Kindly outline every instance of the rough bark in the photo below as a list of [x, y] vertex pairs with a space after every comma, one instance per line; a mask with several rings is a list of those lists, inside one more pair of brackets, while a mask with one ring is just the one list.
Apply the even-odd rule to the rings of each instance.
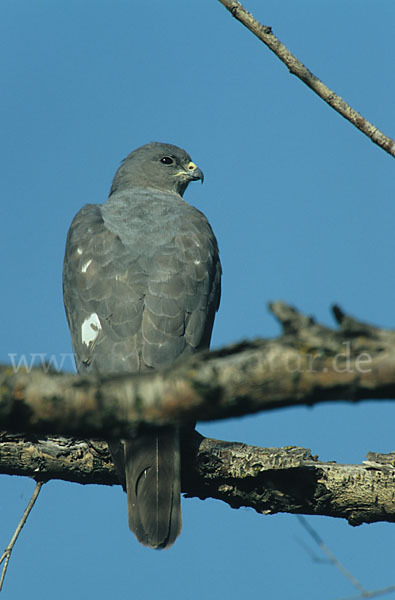
[[132, 428], [178, 422], [183, 423], [232, 417], [269, 409], [305, 404], [311, 405], [325, 401], [351, 401], [395, 398], [395, 332], [361, 323], [347, 316], [337, 306], [332, 310], [341, 328], [335, 330], [322, 326], [284, 303], [271, 304], [271, 310], [282, 323], [283, 333], [279, 338], [244, 342], [212, 352], [203, 352], [176, 363], [170, 368], [150, 374], [106, 378], [56, 373], [13, 371], [12, 367], [0, 366], [0, 427], [5, 431], [69, 435], [77, 437], [115, 438], [127, 437]]
[[[332, 310], [340, 327], [336, 330], [324, 327], [284, 303], [277, 302], [270, 307], [282, 324], [283, 332], [278, 338], [245, 342], [214, 352], [206, 352], [175, 364], [171, 369], [142, 376], [115, 377], [104, 379], [34, 370], [30, 373], [6, 367], [0, 368], [0, 425], [9, 432], [0, 436], [0, 473], [28, 476], [40, 481], [59, 479], [76, 482], [112, 485], [118, 483], [105, 442], [80, 439], [93, 438], [126, 437], [132, 428], [144, 427], [178, 421], [185, 422], [226, 417], [299, 404], [312, 404], [328, 400], [361, 400], [367, 398], [395, 398], [395, 332], [374, 327], [349, 318], [337, 306]], [[239, 443], [206, 439], [196, 433], [183, 440], [183, 490], [187, 496], [218, 498], [233, 507], [248, 506], [264, 514], [283, 512], [325, 515], [344, 518], [354, 525], [366, 522], [395, 521], [395, 453], [387, 455], [371, 454], [362, 465], [344, 465], [320, 462], [304, 448], [258, 448]], [[74, 436], [79, 439], [47, 437], [48, 433]]]
[[[263, 448], [205, 438], [196, 433], [183, 442], [183, 472], [182, 489], [187, 497], [216, 498], [235, 508], [243, 506], [250, 507], [263, 514], [274, 514], [280, 512], [323, 515], [347, 519], [351, 525], [380, 521], [395, 522], [395, 453], [385, 455], [370, 453], [362, 465], [345, 465], [321, 462], [306, 449], [297, 447]], [[114, 485], [118, 482], [105, 442], [52, 438], [42, 439], [3, 434], [0, 438], [0, 472], [11, 475], [25, 475], [40, 481], [59, 479], [86, 484], [97, 484]]]

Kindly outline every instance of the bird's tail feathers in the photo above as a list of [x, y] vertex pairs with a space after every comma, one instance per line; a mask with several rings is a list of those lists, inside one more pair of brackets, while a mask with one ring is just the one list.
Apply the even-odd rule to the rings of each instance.
[[182, 524], [180, 496], [181, 489], [180, 474], [180, 436], [178, 427], [168, 427], [157, 431], [140, 434], [135, 438], [125, 441], [125, 461], [126, 483], [128, 501], [129, 523], [130, 528], [142, 544], [155, 548], [162, 549], [171, 546], [180, 533]]

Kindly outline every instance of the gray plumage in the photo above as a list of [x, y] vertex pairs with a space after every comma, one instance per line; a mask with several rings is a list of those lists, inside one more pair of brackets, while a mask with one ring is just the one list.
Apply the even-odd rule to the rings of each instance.
[[[147, 371], [168, 365], [181, 356], [209, 346], [215, 313], [219, 306], [221, 269], [216, 239], [206, 218], [201, 212], [184, 201], [182, 195], [190, 181], [203, 179], [203, 175], [184, 150], [168, 144], [152, 143], [137, 149], [125, 159], [115, 175], [108, 200], [104, 205], [86, 204], [73, 220], [67, 237], [63, 276], [64, 300], [78, 371], [104, 374]], [[177, 427], [169, 427], [131, 437], [121, 445], [113, 442], [110, 447], [115, 465], [128, 496], [129, 526], [142, 544], [157, 548], [166, 548], [172, 544], [181, 530], [179, 432]]]

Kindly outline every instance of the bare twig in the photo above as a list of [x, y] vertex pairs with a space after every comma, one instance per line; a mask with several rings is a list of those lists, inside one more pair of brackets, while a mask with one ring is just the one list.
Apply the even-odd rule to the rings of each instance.
[[229, 10], [234, 17], [238, 20], [273, 51], [276, 55], [288, 68], [291, 73], [295, 75], [335, 110], [390, 155], [395, 156], [395, 141], [386, 135], [352, 108], [338, 95], [329, 88], [317, 77], [300, 61], [295, 57], [273, 33], [271, 27], [263, 25], [256, 20], [238, 1], [232, 0], [219, 0], [223, 6]]
[[5, 549], [0, 559], [0, 564], [4, 561], [2, 573], [0, 579], [0, 592], [2, 589], [11, 554], [15, 544], [26, 521], [36, 501], [41, 489], [43, 485], [43, 482], [37, 482], [32, 496], [15, 531], [9, 543]]
[[[361, 598], [371, 598], [390, 593], [395, 591], [395, 586], [390, 586], [378, 590], [370, 591], [363, 587], [361, 583], [351, 574], [337, 558], [333, 552], [328, 548], [317, 532], [302, 515], [296, 515], [300, 523], [309, 534], [327, 558], [329, 563], [336, 567], [359, 592], [359, 595], [353, 597], [354, 599]], [[353, 600], [352, 598], [343, 600]]]
[[390, 587], [383, 588], [379, 590], [375, 590], [371, 592], [367, 591], [363, 594], [358, 595], [341, 599], [339, 600], [359, 600], [362, 598], [372, 598], [384, 595], [391, 593], [395, 591], [395, 586], [388, 586]]
[[342, 564], [337, 558], [334, 554], [326, 545], [315, 529], [314, 529], [302, 515], [297, 515], [297, 519], [298, 519], [300, 523], [309, 534], [322, 551], [326, 556], [331, 564], [335, 566], [350, 582], [363, 596], [367, 591], [360, 583]]

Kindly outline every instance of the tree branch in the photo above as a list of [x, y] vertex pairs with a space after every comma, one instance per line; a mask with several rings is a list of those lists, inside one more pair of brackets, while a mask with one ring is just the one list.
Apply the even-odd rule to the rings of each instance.
[[[395, 397], [395, 332], [373, 327], [348, 317], [337, 306], [332, 310], [340, 326], [338, 331], [325, 327], [283, 303], [271, 304], [271, 310], [282, 323], [283, 333], [279, 338], [238, 344], [215, 352], [205, 352], [179, 362], [167, 370], [145, 375], [99, 378], [53, 373], [15, 371], [9, 367], [0, 368], [0, 417], [3, 429], [30, 431], [30, 436], [3, 434], [0, 438], [0, 472], [28, 476], [38, 480], [61, 479], [82, 483], [117, 484], [117, 479], [105, 442], [85, 441], [80, 437], [120, 438], [129, 436], [134, 427], [154, 426], [177, 421], [187, 423], [197, 419], [213, 419], [297, 404], [311, 404], [331, 399], [348, 400]], [[203, 438], [187, 429], [183, 445], [183, 491], [189, 496], [218, 498], [233, 507], [249, 506], [266, 515], [280, 512], [315, 514], [346, 518], [352, 525], [383, 520], [395, 522], [395, 505], [393, 501], [394, 455], [370, 454], [364, 465], [342, 465], [320, 462], [305, 449], [292, 447], [267, 449]], [[79, 434], [79, 439], [36, 437], [32, 432]]]
[[4, 563], [0, 579], [0, 591], [2, 591], [3, 585], [9, 562], [13, 549], [17, 540], [36, 501], [41, 489], [43, 482], [36, 482], [36, 485], [33, 494], [11, 539], [0, 558], [0, 565], [4, 560]]
[[[298, 519], [300, 523], [319, 547], [328, 560], [341, 574], [345, 576], [351, 584], [359, 593], [359, 595], [353, 597], [354, 599], [371, 598], [390, 593], [395, 591], [395, 585], [388, 586], [385, 588], [376, 589], [371, 591], [367, 590], [339, 560], [336, 556], [324, 542], [317, 532], [303, 516], [298, 515]], [[350, 597], [348, 600], [352, 600]]]
[[[182, 463], [182, 489], [187, 497], [216, 498], [235, 508], [244, 506], [253, 508], [260, 514], [274, 514], [280, 512], [323, 515], [347, 519], [351, 525], [380, 521], [395, 522], [395, 505], [393, 501], [394, 461], [395, 453], [384, 455], [370, 453], [363, 465], [343, 465], [332, 462], [326, 463], [318, 461], [307, 449], [295, 447], [273, 448], [261, 448], [234, 442], [228, 442], [205, 438], [196, 432], [183, 440]], [[111, 485], [119, 483], [105, 443], [88, 441], [51, 438], [45, 439], [25, 438], [3, 434], [0, 439], [0, 472], [12, 475], [26, 475], [38, 480], [62, 479], [74, 482]]]
[[305, 404], [310, 405], [330, 400], [350, 401], [395, 398], [395, 332], [370, 326], [348, 317], [336, 306], [333, 310], [341, 329], [335, 330], [323, 326], [284, 303], [278, 302], [271, 305], [271, 310], [282, 323], [283, 333], [279, 338], [240, 343], [217, 351], [199, 353], [164, 370], [140, 375], [123, 375], [104, 378], [72, 374], [46, 373], [40, 370], [14, 370], [10, 367], [0, 367], [0, 426], [6, 431], [68, 435], [77, 437], [116, 438], [126, 437], [138, 428], [177, 422], [183, 423], [232, 417], [275, 408]]
[[392, 156], [395, 156], [395, 141], [386, 135], [352, 108], [338, 95], [329, 88], [317, 77], [300, 61], [295, 57], [273, 33], [271, 27], [260, 24], [240, 3], [234, 0], [219, 0], [224, 7], [239, 21], [266, 45], [288, 68], [291, 73], [295, 75], [336, 111], [371, 139], [371, 140]]

